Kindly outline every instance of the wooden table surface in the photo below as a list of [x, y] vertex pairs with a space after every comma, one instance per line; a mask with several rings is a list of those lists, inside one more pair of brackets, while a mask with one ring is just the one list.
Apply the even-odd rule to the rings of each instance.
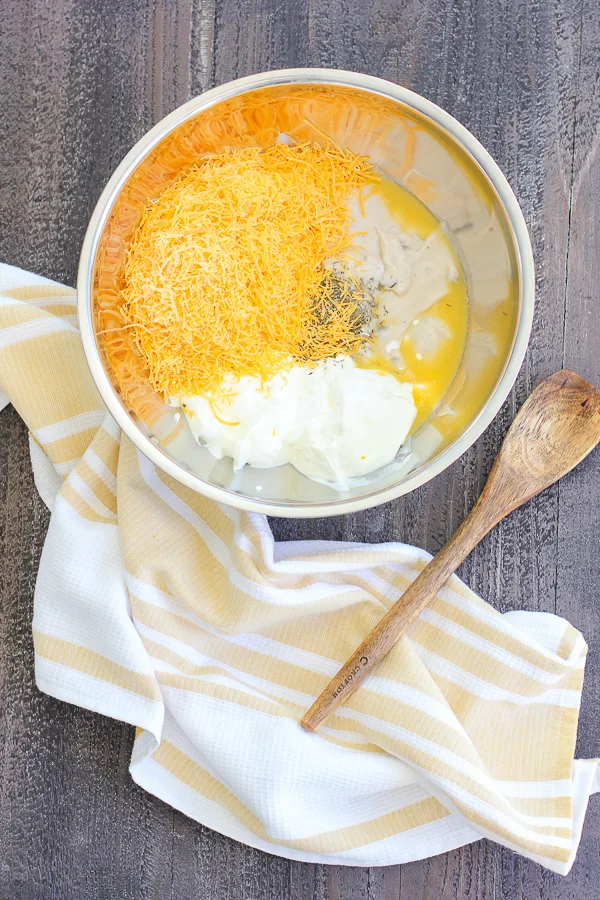
[[[190, 97], [233, 78], [266, 69], [306, 65], [354, 69], [405, 84], [446, 108], [478, 137], [501, 165], [520, 200], [532, 237], [537, 268], [537, 311], [528, 355], [510, 400], [478, 443], [433, 483], [385, 507], [333, 520], [273, 522], [276, 536], [380, 541], [398, 539], [436, 551], [460, 523], [481, 489], [504, 432], [518, 406], [540, 378], [567, 364], [600, 386], [600, 172], [600, 18], [597, 0], [208, 0], [0, 0], [0, 259], [73, 285], [84, 231], [100, 191], [121, 158], [152, 124]], [[49, 517], [33, 486], [25, 427], [10, 407], [0, 415], [0, 900], [117, 898], [230, 900], [404, 900], [468, 898], [472, 900], [593, 900], [600, 891], [600, 801], [592, 798], [577, 862], [565, 879], [486, 841], [425, 861], [391, 868], [361, 869], [296, 863], [261, 853], [205, 829], [136, 787], [128, 775], [132, 728], [41, 695], [34, 686], [31, 623], [34, 582]], [[499, 609], [547, 610], [566, 617], [587, 637], [590, 648], [577, 754], [593, 757], [600, 749], [600, 613], [596, 607], [600, 582], [600, 452], [596, 452], [569, 477], [501, 524], [462, 567], [462, 578]]]

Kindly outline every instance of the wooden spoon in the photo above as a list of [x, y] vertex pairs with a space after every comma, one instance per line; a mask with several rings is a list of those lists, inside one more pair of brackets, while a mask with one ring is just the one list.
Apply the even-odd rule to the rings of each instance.
[[342, 667], [301, 720], [301, 724], [307, 731], [315, 731], [326, 718], [351, 695], [445, 583], [459, 565], [495, 524], [516, 508], [555, 482], [577, 465], [600, 442], [600, 392], [573, 371], [562, 370], [547, 378], [535, 389], [520, 410], [506, 436], [483, 491], [468, 517], [450, 540], [410, 585]]

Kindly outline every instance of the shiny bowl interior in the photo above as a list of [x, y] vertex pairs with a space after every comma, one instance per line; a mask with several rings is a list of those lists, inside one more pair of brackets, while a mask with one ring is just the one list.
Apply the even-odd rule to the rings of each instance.
[[[236, 81], [196, 98], [164, 119], [133, 148], [110, 180], [92, 217], [83, 247], [78, 284], [79, 319], [86, 356], [99, 391], [121, 428], [140, 450], [167, 473], [202, 494], [240, 508], [277, 515], [298, 516], [336, 515], [388, 501], [431, 479], [457, 458], [481, 433], [499, 409], [515, 379], [525, 352], [532, 320], [534, 280], [531, 247], [522, 215], [509, 185], [489, 155], [465, 128], [429, 101], [388, 82], [354, 73], [305, 69], [268, 73]], [[145, 206], [200, 155], [227, 146], [270, 145], [282, 131], [299, 140], [324, 140], [328, 137], [358, 153], [369, 155], [384, 173], [411, 191], [436, 215], [451, 238], [463, 264], [468, 284], [470, 322], [465, 354], [449, 394], [431, 419], [419, 429], [396, 462], [342, 492], [307, 479], [290, 466], [268, 469], [245, 468], [236, 474], [230, 460], [217, 460], [204, 448], [199, 446], [171, 408], [163, 405], [150, 426], [126, 407], [98, 333], [98, 310], [115, 299], [120, 288], [127, 244]]]

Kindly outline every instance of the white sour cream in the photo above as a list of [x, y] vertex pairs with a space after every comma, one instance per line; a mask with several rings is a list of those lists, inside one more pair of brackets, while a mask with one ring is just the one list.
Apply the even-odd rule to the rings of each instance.
[[195, 437], [217, 458], [232, 457], [235, 471], [247, 464], [259, 468], [267, 468], [290, 463], [301, 473], [314, 480], [337, 483], [341, 488], [348, 479], [367, 474], [391, 462], [406, 439], [416, 415], [411, 384], [398, 381], [393, 375], [359, 367], [347, 356], [323, 361], [313, 368], [294, 366], [275, 375], [263, 387], [258, 378], [246, 376], [235, 383], [230, 396], [216, 407], [202, 396], [182, 397], [180, 401]]

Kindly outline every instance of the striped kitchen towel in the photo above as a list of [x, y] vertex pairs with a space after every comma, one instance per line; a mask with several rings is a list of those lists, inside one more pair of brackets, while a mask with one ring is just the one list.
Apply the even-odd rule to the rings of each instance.
[[454, 577], [357, 693], [315, 735], [304, 732], [297, 721], [339, 666], [430, 558], [424, 551], [398, 543], [371, 545], [325, 542], [275, 543], [266, 518], [221, 506], [190, 491], [160, 472], [123, 436], [104, 409], [87, 370], [76, 325], [75, 291], [11, 267], [0, 265], [0, 388], [28, 424], [36, 485], [52, 514], [37, 581], [33, 624], [37, 685], [47, 694], [138, 726], [129, 770], [138, 784], [199, 822], [254, 847], [299, 860], [365, 866], [397, 864], [449, 850], [486, 836], [564, 874], [571, 868], [590, 792], [598, 790], [597, 761], [573, 761], [586, 649], [582, 636], [563, 619], [544, 613], [515, 612], [501, 615]]

